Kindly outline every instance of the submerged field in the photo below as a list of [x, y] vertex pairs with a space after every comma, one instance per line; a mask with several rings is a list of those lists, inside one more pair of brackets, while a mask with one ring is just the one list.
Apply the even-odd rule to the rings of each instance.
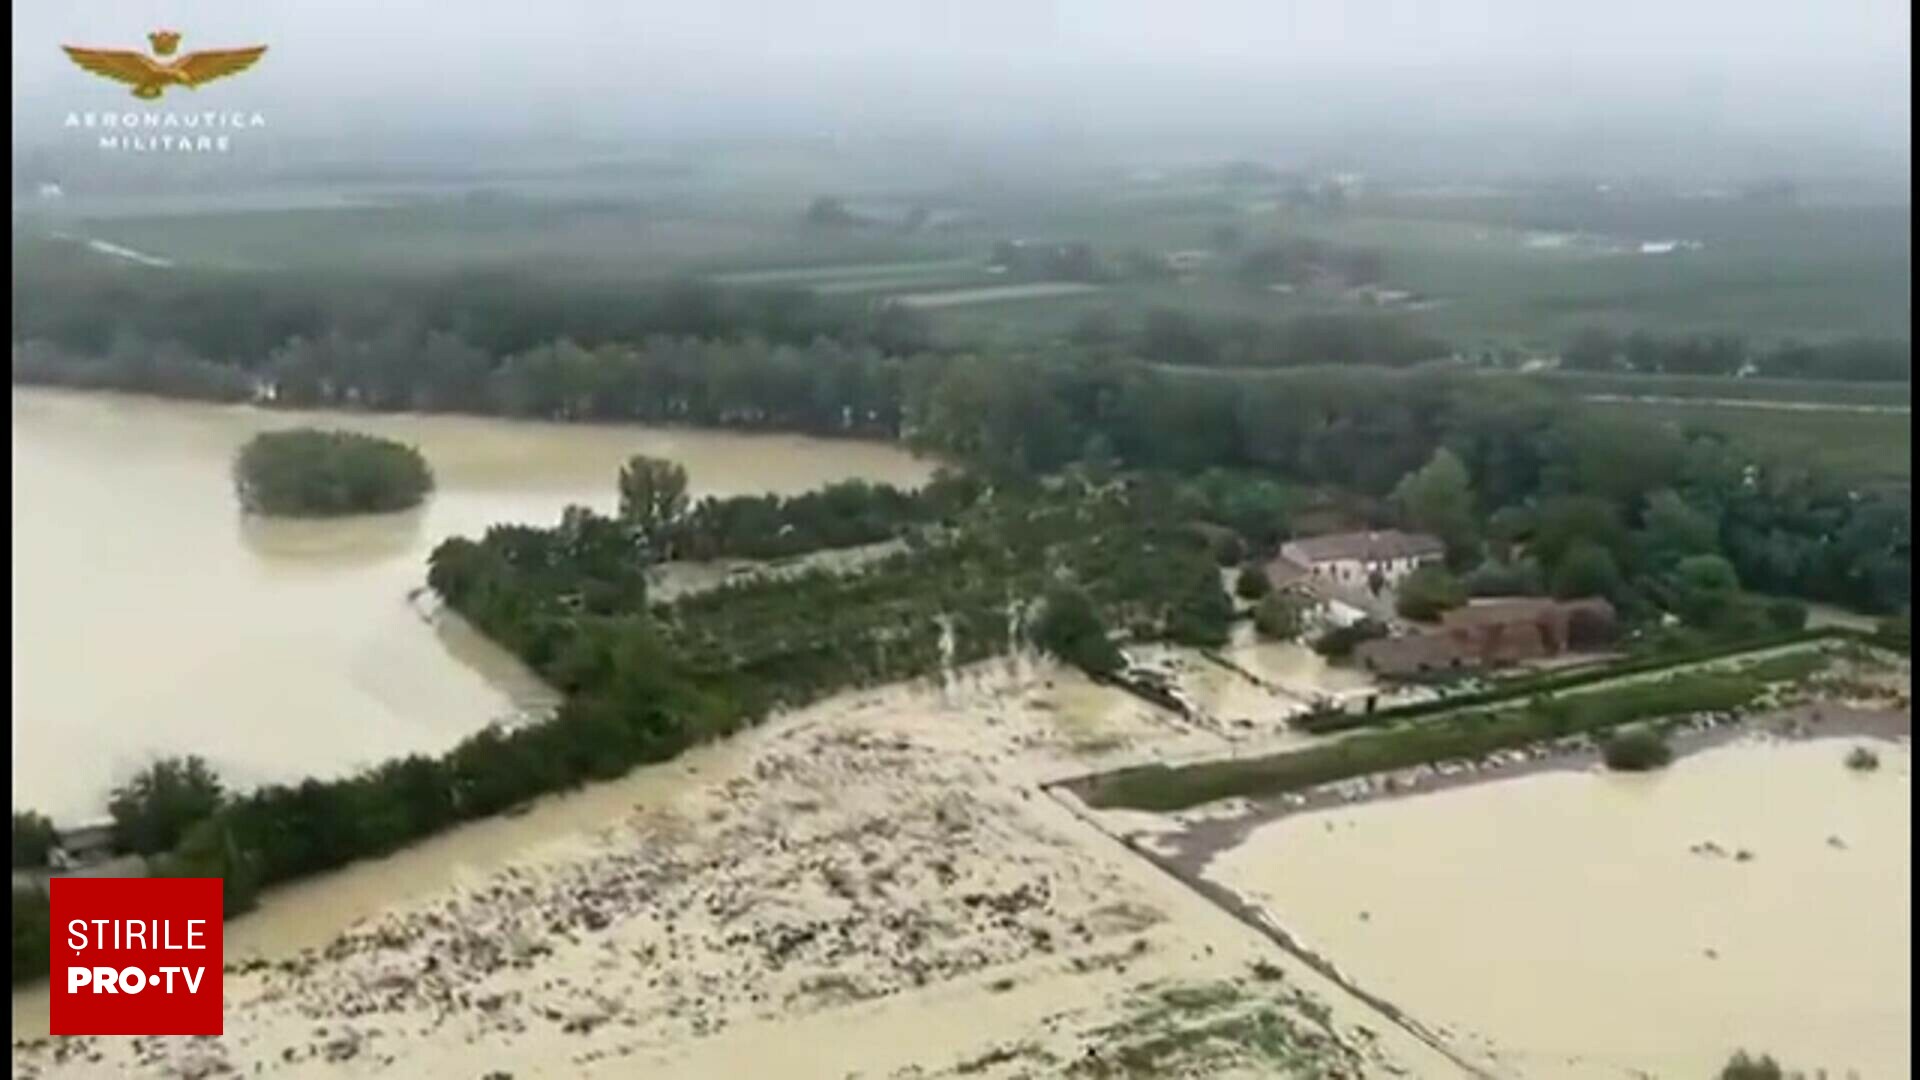
[[1879, 770], [1863, 774], [1844, 767], [1848, 742], [1824, 739], [1800, 743], [1744, 742], [1684, 758], [1665, 773], [1551, 772], [1279, 819], [1215, 858], [1205, 874], [1256, 904], [1349, 976], [1473, 1049], [1505, 1077], [1709, 1076], [1739, 1047], [1769, 1053], [1795, 1069], [1868, 1077], [1909, 1075], [1911, 754], [1908, 744], [1881, 747]]

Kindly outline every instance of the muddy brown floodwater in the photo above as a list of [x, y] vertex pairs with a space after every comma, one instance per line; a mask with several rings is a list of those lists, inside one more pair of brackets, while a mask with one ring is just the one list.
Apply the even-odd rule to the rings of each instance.
[[[848, 477], [917, 485], [934, 467], [894, 447], [869, 443], [619, 426], [543, 424], [456, 417], [293, 412], [17, 388], [13, 392], [13, 803], [70, 822], [99, 815], [109, 788], [160, 754], [199, 753], [237, 786], [336, 772], [406, 752], [437, 752], [490, 721], [551, 704], [551, 693], [513, 659], [449, 616], [426, 617], [407, 598], [424, 581], [426, 556], [440, 540], [504, 522], [552, 523], [569, 502], [613, 510], [617, 467], [634, 452], [682, 462], [696, 494], [794, 493]], [[369, 432], [418, 446], [434, 469], [438, 488], [423, 507], [404, 513], [330, 522], [244, 518], [233, 497], [229, 469], [235, 451], [256, 432], [309, 424]]]
[[[537, 800], [521, 815], [469, 823], [390, 855], [265, 893], [260, 909], [228, 924], [225, 1029], [221, 1038], [45, 1038], [47, 987], [15, 991], [13, 1075], [20, 1078], [375, 1075], [440, 1080], [610, 1077], [974, 1080], [1115, 1075], [1100, 1057], [1131, 1048], [1151, 1063], [1124, 1075], [1269, 1080], [1277, 1076], [1449, 1078], [1460, 1072], [1038, 789], [1043, 781], [1086, 770], [1089, 743], [1190, 750], [1211, 738], [1127, 696], [1027, 656], [955, 671], [945, 678], [839, 695], [624, 778]], [[1258, 1028], [1218, 1026], [1254, 1014]]]
[[1548, 772], [1274, 820], [1214, 859], [1205, 876], [1238, 892], [1359, 984], [1391, 1000], [1510, 1077], [1711, 1076], [1737, 1047], [1767, 1053], [1808, 1075], [1910, 1076], [1911, 744], [1874, 741], [1881, 765], [1862, 773], [1843, 765], [1853, 739], [1778, 740], [1754, 738], [1691, 755], [1657, 773]]

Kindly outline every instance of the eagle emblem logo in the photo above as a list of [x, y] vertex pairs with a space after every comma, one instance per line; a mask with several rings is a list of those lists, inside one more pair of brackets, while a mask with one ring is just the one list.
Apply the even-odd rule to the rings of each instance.
[[172, 30], [158, 30], [147, 35], [154, 57], [132, 50], [82, 48], [62, 45], [62, 49], [80, 68], [102, 77], [132, 86], [132, 95], [146, 101], [160, 98], [169, 86], [178, 86], [193, 89], [210, 81], [242, 72], [253, 66], [266, 51], [265, 45], [192, 52], [172, 60], [166, 59], [176, 52], [182, 35]]

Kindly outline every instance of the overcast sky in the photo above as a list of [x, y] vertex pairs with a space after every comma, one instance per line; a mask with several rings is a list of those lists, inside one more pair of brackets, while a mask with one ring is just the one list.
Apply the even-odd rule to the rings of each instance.
[[1601, 122], [1633, 129], [1680, 155], [1704, 132], [1869, 150], [1904, 160], [1909, 151], [1909, 6], [1899, 0], [1021, 0], [433, 0], [19, 0], [13, 6], [15, 119], [33, 126], [64, 110], [130, 104], [125, 91], [73, 69], [58, 44], [143, 47], [147, 30], [164, 25], [184, 33], [183, 50], [264, 42], [270, 51], [256, 71], [179, 98], [199, 106], [270, 109], [280, 131], [418, 130], [457, 126], [687, 134], [815, 131], [1029, 136], [1051, 130], [1411, 131], [1467, 139], [1520, 130], [1569, 139]]

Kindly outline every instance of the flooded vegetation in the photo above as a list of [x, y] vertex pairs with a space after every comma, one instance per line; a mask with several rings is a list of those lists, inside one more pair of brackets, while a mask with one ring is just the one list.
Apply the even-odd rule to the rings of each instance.
[[[14, 706], [13, 738], [15, 798], [69, 824], [103, 814], [107, 790], [158, 755], [201, 753], [231, 785], [325, 775], [408, 752], [441, 750], [490, 722], [546, 709], [557, 699], [524, 666], [450, 615], [408, 600], [426, 584], [426, 555], [440, 540], [506, 522], [553, 523], [569, 503], [612, 510], [618, 466], [636, 451], [668, 455], [686, 465], [695, 494], [800, 493], [848, 477], [915, 485], [933, 468], [902, 451], [874, 444], [614, 426], [520, 424], [460, 418], [269, 411], [16, 388], [12, 393]], [[269, 519], [240, 513], [229, 480], [234, 455], [254, 433], [318, 423], [417, 445], [434, 472], [438, 487], [423, 506], [408, 511], [335, 520]]]
[[536, 803], [524, 816], [468, 825], [389, 857], [273, 892], [229, 929], [228, 1030], [220, 1040], [33, 1040], [44, 1015], [44, 988], [15, 994], [17, 1075], [59, 1075], [96, 1053], [96, 1068], [184, 1072], [218, 1062], [233, 1070], [297, 1074], [345, 1064], [433, 1078], [518, 1073], [725, 1075], [1013, 1076], [1025, 1069], [1087, 1077], [1134, 1076], [1160, 1068], [1257, 1078], [1276, 1067], [1359, 1071], [1391, 1059], [1436, 1076], [1444, 1061], [1378, 1025], [1285, 955], [1249, 964], [1255, 937], [1034, 790], [1041, 779], [1078, 766], [1080, 724], [1118, 740], [1176, 745], [1194, 737], [1131, 699], [1029, 657], [958, 669], [918, 684], [844, 695], [626, 778]]

